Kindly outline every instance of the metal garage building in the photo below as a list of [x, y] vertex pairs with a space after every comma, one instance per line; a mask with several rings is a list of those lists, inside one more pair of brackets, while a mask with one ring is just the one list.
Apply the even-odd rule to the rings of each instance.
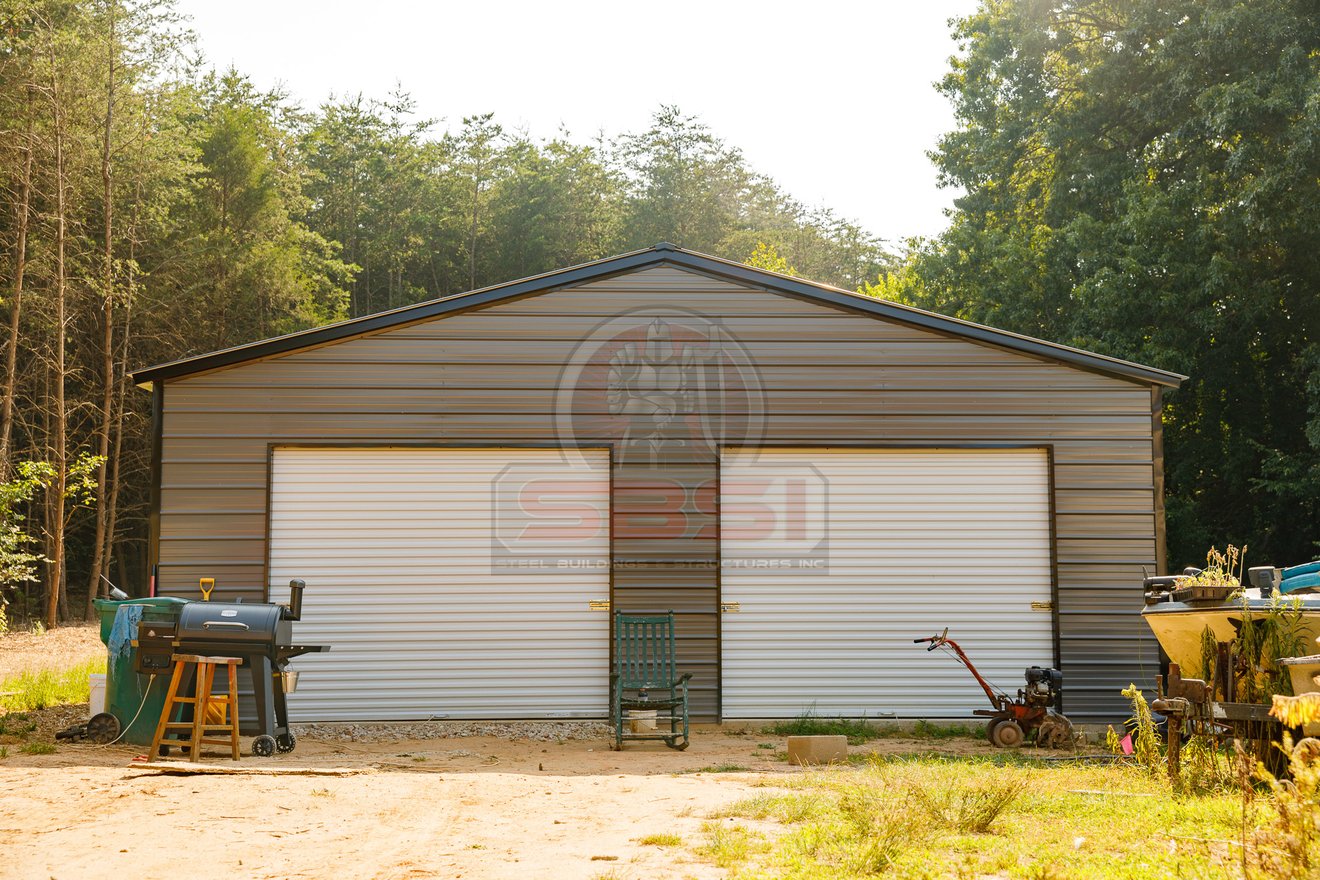
[[1163, 558], [1161, 391], [1183, 377], [662, 245], [615, 258], [148, 369], [133, 377], [155, 394], [157, 479], [151, 541], [162, 594], [195, 595], [199, 577], [215, 577], [218, 596], [277, 600], [292, 576], [308, 582], [300, 640], [333, 643], [332, 653], [298, 660], [304, 676], [291, 708], [301, 720], [600, 717], [606, 713], [610, 609], [678, 612], [682, 666], [694, 673], [694, 713], [703, 718], [766, 718], [816, 712], [874, 717], [963, 717], [982, 699], [973, 682], [946, 658], [926, 655], [910, 641], [949, 626], [992, 680], [1015, 689], [1024, 666], [1058, 664], [1065, 673], [1065, 711], [1081, 720], [1122, 714], [1120, 687], [1153, 679], [1159, 654], [1139, 618], [1141, 569], [1158, 570]]

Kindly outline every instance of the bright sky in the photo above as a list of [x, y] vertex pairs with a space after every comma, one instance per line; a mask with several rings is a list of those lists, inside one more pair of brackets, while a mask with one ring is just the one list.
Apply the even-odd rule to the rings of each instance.
[[760, 170], [807, 204], [828, 206], [892, 241], [940, 232], [954, 193], [937, 188], [935, 171], [925, 153], [953, 123], [949, 106], [933, 87], [956, 48], [945, 22], [975, 10], [976, 0], [763, 2], [639, 3], [576, 0], [433, 2], [300, 0], [180, 0], [179, 9], [191, 17], [207, 60], [218, 66], [234, 65], [264, 89], [280, 83], [307, 108], [317, 105], [333, 93], [384, 97], [398, 82], [415, 97], [420, 115], [457, 127], [463, 116], [492, 111], [500, 122], [544, 139], [565, 125], [576, 139], [642, 129], [659, 103], [674, 104], [699, 117]]

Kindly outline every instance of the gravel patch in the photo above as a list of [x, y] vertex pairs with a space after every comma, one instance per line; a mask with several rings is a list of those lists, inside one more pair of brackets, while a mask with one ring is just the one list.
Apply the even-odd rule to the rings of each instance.
[[0, 745], [12, 745], [35, 741], [46, 742], [54, 742], [56, 733], [69, 727], [83, 723], [88, 720], [88, 703], [68, 704], [23, 712], [9, 713], [0, 716], [4, 721], [7, 733], [0, 734]]
[[611, 735], [610, 726], [602, 722], [417, 722], [389, 724], [322, 723], [291, 725], [292, 732], [300, 739], [347, 742], [392, 742], [479, 737], [545, 742], [606, 739]]

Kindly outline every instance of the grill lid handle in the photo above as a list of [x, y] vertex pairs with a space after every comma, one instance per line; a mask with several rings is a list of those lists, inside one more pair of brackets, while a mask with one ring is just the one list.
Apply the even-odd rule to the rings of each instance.
[[205, 629], [216, 627], [237, 628], [245, 631], [251, 629], [248, 625], [244, 623], [236, 621], [204, 621], [201, 626]]

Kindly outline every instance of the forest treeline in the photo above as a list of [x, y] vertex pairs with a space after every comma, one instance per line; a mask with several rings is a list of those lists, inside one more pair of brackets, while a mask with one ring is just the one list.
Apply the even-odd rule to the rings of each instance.
[[1248, 564], [1293, 564], [1320, 556], [1320, 13], [1312, 0], [998, 0], [952, 26], [961, 49], [939, 87], [952, 103], [958, 122], [931, 154], [945, 182], [962, 189], [946, 233], [914, 247], [879, 292], [950, 314], [1183, 373], [1190, 379], [1165, 397], [1164, 426], [1169, 565], [1203, 564], [1210, 546], [1249, 545]]
[[82, 617], [110, 579], [141, 590], [149, 497], [149, 395], [128, 386], [126, 370], [577, 264], [665, 240], [737, 260], [753, 259], [852, 288], [877, 281], [891, 260], [879, 242], [856, 224], [793, 199], [699, 121], [662, 105], [646, 129], [612, 138], [580, 139], [563, 130], [547, 138], [503, 127], [491, 113], [453, 121], [420, 119], [407, 95], [332, 98], [315, 109], [303, 109], [282, 94], [261, 91], [239, 72], [208, 69], [168, 0], [0, 0], [0, 295], [7, 324], [3, 352], [4, 403], [0, 415], [0, 612], [46, 621]]
[[0, 598], [17, 617], [81, 618], [108, 578], [138, 590], [145, 570], [150, 475], [149, 396], [127, 384], [129, 369], [567, 266], [664, 241], [1188, 374], [1191, 380], [1166, 396], [1165, 433], [1171, 563], [1193, 563], [1211, 543], [1249, 543], [1254, 561], [1296, 562], [1316, 553], [1320, 510], [1320, 20], [1306, 0], [999, 0], [951, 24], [960, 47], [940, 85], [958, 120], [931, 153], [944, 182], [961, 190], [946, 232], [893, 255], [860, 225], [795, 200], [704, 125], [673, 107], [658, 107], [647, 129], [610, 138], [515, 131], [490, 114], [449, 121], [420, 118], [407, 94], [335, 97], [312, 109], [256, 87], [238, 71], [209, 69], [168, 0], [0, 0], [0, 287], [4, 396], [0, 417]]

